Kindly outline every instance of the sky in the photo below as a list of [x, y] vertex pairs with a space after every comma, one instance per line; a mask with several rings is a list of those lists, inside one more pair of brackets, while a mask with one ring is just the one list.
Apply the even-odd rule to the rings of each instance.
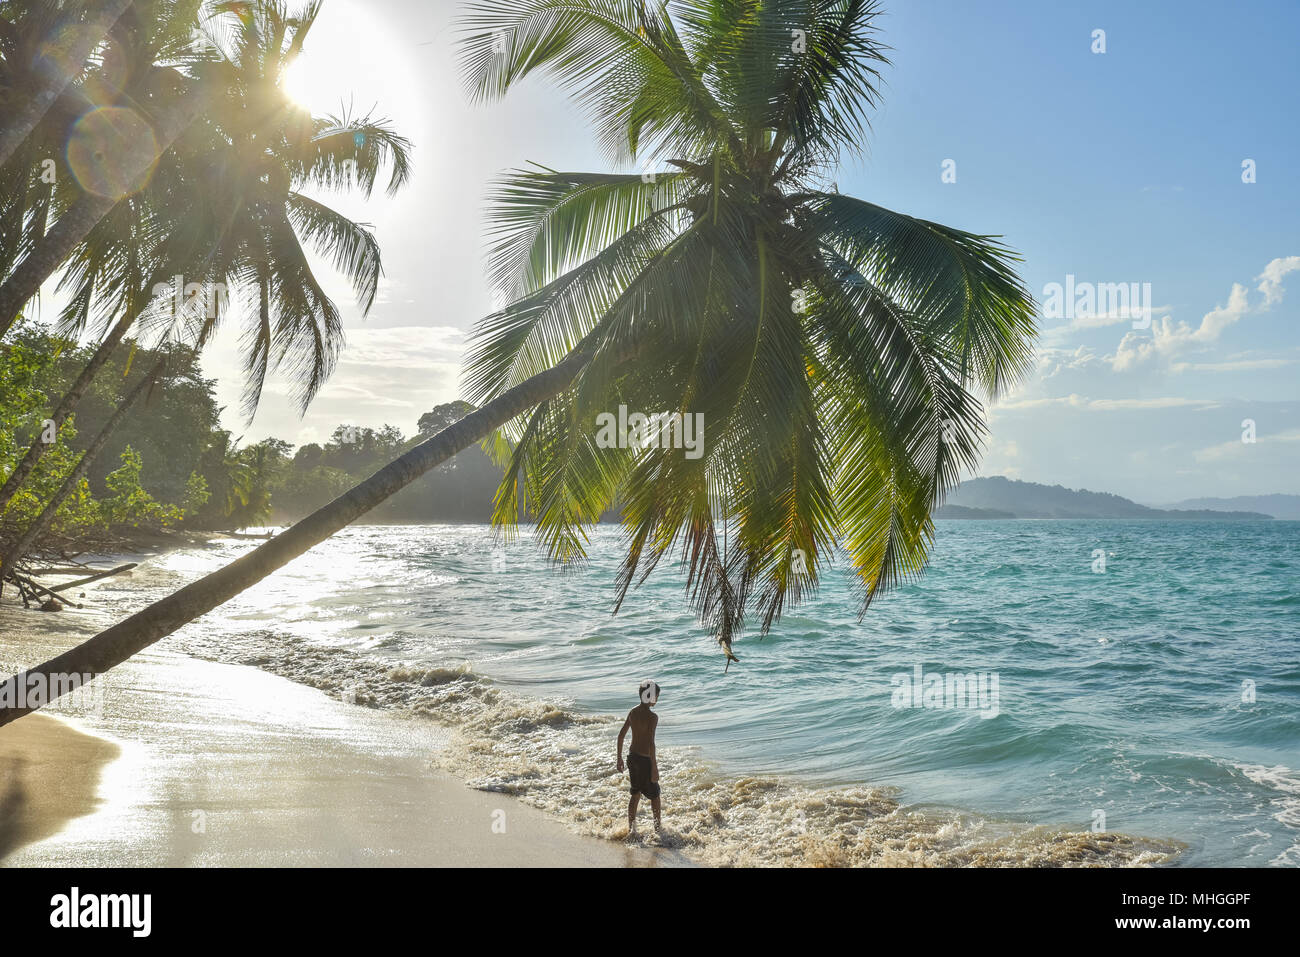
[[[836, 178], [839, 190], [905, 213], [980, 234], [1000, 236], [1022, 256], [1020, 274], [1040, 305], [1040, 335], [1033, 374], [986, 409], [990, 436], [978, 473], [1115, 493], [1146, 503], [1300, 490], [1300, 58], [1300, 4], [1280, 0], [1236, 7], [1194, 2], [1044, 4], [1038, 0], [895, 0], [877, 23], [891, 59], [865, 156], [847, 159]], [[317, 113], [350, 109], [386, 117], [415, 143], [413, 181], [396, 199], [324, 196], [336, 209], [373, 226], [384, 253], [385, 276], [376, 306], [363, 318], [346, 285], [321, 262], [320, 274], [346, 315], [347, 347], [331, 380], [302, 418], [284, 382], [273, 381], [252, 424], [239, 415], [239, 339], [228, 330], [205, 356], [204, 371], [216, 379], [226, 427], [249, 442], [273, 435], [296, 444], [326, 439], [337, 424], [398, 426], [409, 436], [422, 412], [457, 397], [466, 333], [492, 306], [483, 266], [482, 202], [495, 176], [530, 162], [568, 170], [608, 170], [582, 117], [544, 80], [529, 80], [498, 104], [472, 105], [463, 93], [455, 52], [457, 4], [445, 0], [327, 0], [293, 79], [294, 93]], [[1144, 311], [1088, 306], [1086, 293], [1134, 283]]]

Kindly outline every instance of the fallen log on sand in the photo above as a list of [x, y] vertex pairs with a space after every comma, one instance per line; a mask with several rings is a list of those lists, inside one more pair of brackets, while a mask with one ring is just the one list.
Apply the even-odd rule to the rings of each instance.
[[[17, 585], [25, 607], [30, 607], [29, 601], [37, 600], [43, 594], [48, 596], [48, 600], [40, 605], [41, 611], [60, 611], [64, 603], [78, 608], [82, 607], [69, 599], [61, 599], [55, 595], [53, 590], [41, 585], [33, 579], [25, 575], [11, 572], [10, 579]], [[30, 589], [31, 595], [27, 594]]]
[[138, 563], [127, 563], [112, 569], [101, 571], [88, 577], [61, 584], [48, 589], [52, 593], [61, 592], [71, 588], [86, 584], [131, 570], [136, 567]]

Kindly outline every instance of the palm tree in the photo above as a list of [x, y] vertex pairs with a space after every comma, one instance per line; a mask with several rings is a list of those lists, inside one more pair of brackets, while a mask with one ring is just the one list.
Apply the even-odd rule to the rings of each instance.
[[0, 100], [5, 108], [5, 122], [0, 129], [0, 165], [5, 164], [33, 132], [85, 65], [95, 48], [131, 4], [133, 0], [106, 0], [93, 4], [79, 1], [44, 0], [34, 3], [29, 0], [5, 0], [3, 12], [14, 19], [0, 18]]
[[204, 121], [209, 140], [204, 161], [189, 167], [185, 195], [200, 206], [190, 227], [197, 238], [212, 230], [220, 237], [209, 255], [211, 275], [251, 303], [244, 411], [252, 417], [269, 368], [279, 367], [292, 374], [303, 411], [329, 375], [342, 344], [341, 315], [311, 270], [304, 242], [349, 279], [364, 314], [373, 306], [382, 272], [381, 252], [373, 233], [310, 195], [312, 189], [357, 190], [368, 199], [386, 168], [389, 172], [386, 192], [393, 197], [410, 179], [410, 143], [382, 119], [345, 114], [316, 117], [295, 104], [281, 89], [286, 73], [299, 54], [321, 6], [317, 0], [290, 16], [281, 0], [265, 0], [253, 6], [245, 2], [221, 3], [216, 8], [241, 14], [223, 56], [205, 68], [217, 87], [234, 95]]
[[236, 530], [265, 524], [271, 513], [271, 492], [269, 486], [272, 475], [273, 460], [269, 446], [263, 442], [242, 449], [230, 459], [231, 470], [237, 477], [230, 488], [236, 501], [229, 502], [230, 527]]
[[[497, 520], [508, 525], [521, 498], [537, 518], [539, 537], [558, 561], [582, 560], [582, 528], [613, 500], [623, 503], [629, 546], [619, 580], [623, 593], [677, 545], [695, 606], [727, 652], [748, 611], [760, 615], [764, 629], [814, 585], [835, 544], [845, 548], [862, 585], [863, 612], [876, 594], [923, 569], [933, 530], [930, 512], [980, 451], [983, 409], [971, 389], [993, 397], [1027, 371], [1035, 332], [1032, 301], [1013, 270], [1014, 256], [996, 240], [917, 219], [822, 188], [844, 150], [860, 148], [885, 53], [876, 38], [871, 0], [680, 0], [670, 11], [629, 0], [481, 0], [466, 18], [465, 60], [472, 92], [497, 97], [531, 73], [547, 71], [572, 89], [613, 157], [645, 159], [643, 175], [572, 174], [538, 168], [512, 175], [495, 198], [492, 276], [516, 301], [480, 322], [468, 368], [467, 389], [483, 405], [272, 540], [39, 667], [38, 672], [103, 671], [254, 584], [466, 446], [502, 430], [517, 441], [498, 500]], [[703, 412], [709, 430], [706, 455], [690, 460], [677, 448], [606, 448], [596, 441], [596, 415], [620, 404], [650, 412]]]
[[[317, 254], [331, 259], [352, 283], [364, 314], [372, 307], [382, 267], [379, 247], [371, 231], [304, 193], [308, 187], [357, 188], [368, 198], [385, 166], [392, 167], [387, 192], [394, 195], [410, 177], [409, 143], [382, 121], [366, 117], [312, 117], [283, 94], [280, 84], [313, 25], [318, 6], [291, 18], [277, 2], [238, 19], [229, 59], [200, 62], [208, 82], [241, 94], [189, 130], [142, 191], [121, 201], [95, 225], [67, 263], [61, 287], [74, 292], [62, 316], [63, 332], [78, 338], [94, 323], [112, 326], [89, 362], [51, 414], [57, 428], [75, 407], [91, 381], [138, 320], [167, 325], [169, 334], [201, 344], [223, 316], [220, 307], [231, 291], [250, 302], [247, 413], [253, 414], [270, 364], [281, 365], [296, 376], [304, 408], [328, 376], [343, 341], [339, 311], [317, 281], [299, 238], [304, 237]], [[49, 447], [36, 440], [0, 488], [0, 513]], [[144, 39], [131, 59], [149, 63], [163, 57], [164, 50]], [[170, 284], [175, 275], [196, 294], [186, 298]]]
[[[208, 56], [195, 48], [194, 33], [202, 0], [134, 0], [123, 15], [109, 17], [116, 4], [87, 4], [89, 25], [110, 23], [107, 40], [89, 59], [57, 59], [64, 91], [48, 106], [0, 170], [0, 187], [10, 200], [3, 206], [5, 227], [0, 234], [0, 276], [0, 336], [8, 331], [22, 308], [55, 273], [100, 220], [147, 182], [156, 165], [194, 120], [223, 101], [225, 92], [212, 83], [198, 84], [185, 71]], [[72, 0], [56, 4], [10, 0], [8, 42], [0, 43], [0, 72], [20, 89], [32, 89], [44, 82], [30, 63], [30, 54], [57, 25], [71, 18], [76, 38], [88, 35], [75, 19], [81, 5]], [[24, 124], [22, 95], [0, 106], [2, 125]], [[56, 185], [33, 184], [46, 158], [56, 158]]]
[[[53, 413], [56, 429], [72, 411], [90, 383], [139, 317], [166, 323], [168, 334], [202, 347], [222, 317], [221, 296], [205, 311], [203, 289], [233, 290], [249, 301], [249, 353], [245, 411], [254, 414], [270, 364], [286, 368], [298, 383], [303, 409], [328, 377], [342, 343], [341, 314], [317, 281], [299, 235], [350, 278], [364, 314], [372, 307], [382, 267], [379, 247], [371, 231], [304, 193], [307, 187], [358, 188], [368, 197], [385, 165], [392, 168], [387, 190], [394, 195], [409, 178], [409, 143], [381, 120], [330, 116], [315, 118], [297, 106], [280, 90], [283, 75], [300, 51], [319, 9], [310, 5], [301, 16], [291, 17], [274, 1], [239, 19], [229, 58], [202, 64], [222, 89], [237, 91], [241, 96], [190, 130], [141, 192], [118, 203], [96, 226], [66, 267], [63, 285], [75, 291], [62, 317], [65, 330], [77, 336], [89, 325], [94, 302], [104, 318], [121, 315]], [[0, 489], [0, 513], [49, 447], [37, 438]], [[0, 584], [40, 530], [34, 525], [6, 553], [0, 568]], [[159, 281], [173, 277], [196, 296], [182, 300], [182, 291]], [[142, 59], [149, 62], [159, 52], [146, 50]]]

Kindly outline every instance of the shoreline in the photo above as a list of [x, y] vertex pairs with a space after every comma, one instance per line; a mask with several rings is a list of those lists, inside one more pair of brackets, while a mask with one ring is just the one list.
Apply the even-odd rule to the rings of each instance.
[[[665, 748], [660, 756], [670, 800], [664, 837], [653, 846], [626, 843], [626, 783], [614, 774], [607, 748], [612, 718], [513, 693], [469, 668], [396, 667], [254, 627], [214, 648], [197, 636], [168, 638], [105, 676], [102, 715], [73, 716], [78, 727], [116, 741], [125, 751], [104, 773], [105, 807], [1, 861], [0, 867], [55, 863], [249, 865], [425, 864], [647, 866], [752, 864], [786, 866], [1128, 866], [1166, 863], [1177, 856], [1176, 843], [1110, 833], [1092, 834], [1015, 824], [956, 809], [928, 810], [899, 802], [893, 788], [807, 786], [794, 779], [717, 774], [688, 749]], [[47, 615], [0, 609], [20, 631], [0, 625], [0, 662], [40, 660], [95, 632], [106, 609], [91, 601], [86, 610]], [[156, 568], [136, 571], [150, 588]], [[504, 815], [505, 837], [490, 826]]]
[[[684, 866], [682, 856], [661, 849], [619, 845], [574, 834], [553, 818], [509, 796], [472, 790], [453, 776], [430, 769], [429, 755], [444, 743], [436, 730], [379, 714], [345, 714], [350, 707], [313, 690], [254, 668], [205, 662], [185, 655], [163, 653], [131, 677], [147, 700], [138, 714], [108, 722], [122, 738], [107, 735], [94, 718], [67, 719], [34, 713], [0, 730], [0, 761], [25, 755], [23, 770], [9, 786], [29, 798], [0, 816], [0, 867], [243, 866], [408, 866], [563, 867]], [[275, 701], [268, 713], [245, 712], [223, 720], [224, 709]]]
[[[434, 725], [347, 704], [305, 685], [250, 666], [211, 662], [157, 645], [87, 686], [107, 681], [89, 710], [30, 714], [0, 730], [0, 828], [0, 867], [311, 866], [657, 867], [690, 865], [690, 860], [672, 850], [602, 841], [570, 831], [562, 822], [507, 795], [477, 790], [432, 766], [449, 735]], [[40, 660], [92, 632], [71, 625], [69, 612], [43, 615], [7, 604], [0, 608], [0, 661]]]

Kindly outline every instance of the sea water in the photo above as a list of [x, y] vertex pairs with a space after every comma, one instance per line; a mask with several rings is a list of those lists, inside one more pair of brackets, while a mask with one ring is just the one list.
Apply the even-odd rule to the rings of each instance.
[[[1300, 853], [1300, 522], [940, 521], [930, 567], [921, 578], [877, 600], [861, 618], [861, 592], [843, 558], [823, 570], [819, 591], [783, 616], [767, 636], [743, 635], [731, 666], [691, 614], [680, 566], [668, 561], [611, 616], [623, 534], [614, 526], [594, 529], [585, 567], [558, 571], [527, 537], [503, 546], [486, 526], [361, 526], [350, 528], [167, 641], [194, 654], [267, 668], [364, 706], [398, 709], [454, 728], [454, 745], [432, 760], [478, 787], [513, 793], [566, 819], [575, 829], [617, 840], [625, 836], [625, 780], [614, 771], [616, 731], [643, 678], [661, 684], [659, 740], [668, 843], [713, 863], [864, 864], [1132, 864], [1296, 866]], [[106, 580], [95, 595], [122, 615], [244, 552], [252, 542], [225, 540], [157, 557], [131, 579]]]

